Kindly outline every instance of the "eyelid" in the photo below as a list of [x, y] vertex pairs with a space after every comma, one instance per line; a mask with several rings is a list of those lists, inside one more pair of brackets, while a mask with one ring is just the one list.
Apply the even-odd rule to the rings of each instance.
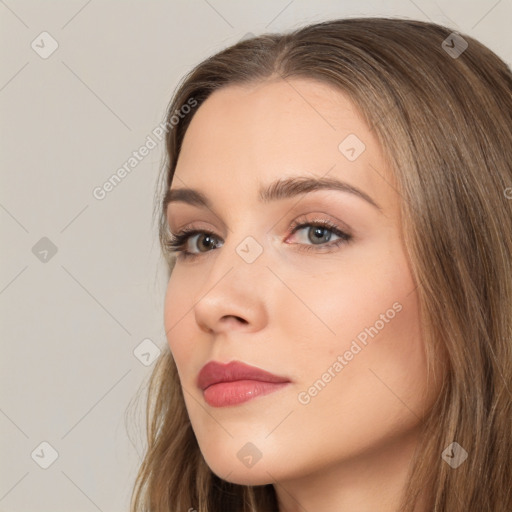
[[[329, 214], [317, 212], [311, 212], [307, 214], [300, 215], [291, 222], [287, 228], [288, 235], [284, 241], [284, 243], [299, 230], [313, 227], [315, 226], [324, 228], [334, 233], [339, 239], [320, 244], [288, 243], [288, 245], [292, 245], [301, 251], [313, 251], [317, 253], [323, 253], [336, 251], [342, 245], [351, 242], [354, 238], [352, 231], [346, 224], [338, 219], [335, 221], [331, 220]], [[194, 260], [201, 256], [206, 255], [213, 250], [208, 250], [204, 252], [191, 252], [184, 248], [190, 239], [198, 235], [208, 235], [217, 241], [213, 247], [215, 249], [220, 247], [224, 244], [224, 240], [216, 234], [213, 229], [197, 227], [195, 223], [191, 223], [190, 225], [186, 225], [175, 233], [171, 231], [171, 239], [166, 239], [164, 242], [165, 249], [169, 252], [175, 254], [183, 259]], [[274, 238], [281, 238], [277, 234]], [[221, 242], [219, 246], [219, 239]]]
[[[334, 227], [345, 232], [347, 234], [353, 236], [353, 230], [344, 222], [340, 219], [328, 213], [320, 211], [313, 211], [309, 213], [299, 215], [289, 222], [286, 230], [292, 233], [296, 226], [305, 223], [312, 223], [316, 222], [323, 223], [330, 223]], [[214, 227], [203, 227], [202, 225], [204, 221], [193, 221], [188, 223], [184, 223], [183, 226], [173, 230], [170, 223], [166, 224], [171, 235], [185, 231], [195, 230], [209, 232], [217, 238], [222, 238], [216, 233]], [[210, 224], [205, 222], [204, 224]], [[279, 239], [279, 235], [276, 235]], [[294, 209], [290, 210], [293, 212]]]
[[289, 229], [292, 235], [298, 227], [307, 224], [320, 224], [332, 229], [344, 232], [347, 236], [354, 237], [353, 231], [346, 223], [331, 215], [323, 212], [317, 211], [319, 212], [312, 212], [307, 214], [299, 215], [296, 219], [291, 222]]

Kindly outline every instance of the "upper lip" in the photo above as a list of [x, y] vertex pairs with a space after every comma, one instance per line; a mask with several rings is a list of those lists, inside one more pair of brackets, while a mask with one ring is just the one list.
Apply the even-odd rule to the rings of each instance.
[[200, 389], [204, 390], [211, 385], [223, 382], [231, 382], [239, 380], [251, 380], [274, 383], [291, 382], [287, 378], [275, 375], [259, 368], [242, 363], [237, 361], [233, 361], [227, 364], [223, 364], [215, 361], [211, 361], [204, 366], [199, 373], [197, 383]]

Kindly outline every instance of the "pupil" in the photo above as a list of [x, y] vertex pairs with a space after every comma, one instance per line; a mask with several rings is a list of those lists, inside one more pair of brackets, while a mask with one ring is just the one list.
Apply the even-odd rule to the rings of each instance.
[[202, 239], [202, 243], [201, 244], [204, 248], [208, 249], [211, 245], [211, 237], [208, 235], [204, 235]]
[[315, 227], [314, 230], [314, 237], [319, 237], [312, 240], [310, 239], [312, 242], [319, 241], [323, 241], [327, 242], [330, 238], [330, 234], [327, 228], [319, 227]]

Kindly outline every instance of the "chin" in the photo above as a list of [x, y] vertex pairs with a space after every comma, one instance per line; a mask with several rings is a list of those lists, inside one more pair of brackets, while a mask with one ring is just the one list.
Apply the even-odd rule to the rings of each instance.
[[253, 456], [252, 462], [250, 459], [251, 455], [245, 455], [250, 448], [246, 448], [240, 455], [236, 455], [232, 458], [226, 458], [226, 454], [212, 454], [208, 457], [204, 457], [207, 464], [211, 471], [221, 479], [234, 484], [251, 486], [264, 485], [275, 482], [276, 474], [280, 472], [280, 468], [276, 467], [272, 460], [264, 460], [264, 457], [257, 459]]
[[260, 460], [256, 465], [251, 468], [247, 468], [237, 464], [233, 465], [231, 461], [225, 461], [225, 463], [217, 461], [213, 464], [206, 463], [211, 471], [218, 477], [225, 481], [235, 484], [249, 486], [265, 485], [274, 482], [272, 468], [267, 468]]

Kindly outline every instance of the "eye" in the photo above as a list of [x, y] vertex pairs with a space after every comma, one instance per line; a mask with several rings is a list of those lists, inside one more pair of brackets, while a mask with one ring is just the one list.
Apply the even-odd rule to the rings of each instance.
[[[299, 242], [285, 242], [289, 245], [294, 245], [300, 250], [323, 252], [327, 252], [336, 248], [352, 240], [352, 235], [348, 234], [343, 231], [335, 224], [329, 220], [325, 219], [315, 219], [317, 220], [301, 222], [297, 220], [290, 226], [291, 234], [286, 240], [297, 232], [305, 231], [299, 238]], [[171, 253], [175, 253], [182, 259], [194, 259], [223, 245], [221, 239], [212, 232], [207, 230], [189, 229], [184, 229], [178, 233], [171, 235], [171, 239], [165, 240], [164, 244], [167, 251]], [[333, 234], [338, 239], [331, 241]]]
[[[334, 223], [327, 219], [319, 219], [312, 221], [307, 221], [303, 222], [297, 221], [292, 225], [292, 235], [299, 232], [303, 232], [299, 238], [298, 248], [301, 250], [327, 250], [338, 247], [343, 244], [349, 242], [352, 238], [352, 236], [344, 232]], [[331, 241], [333, 234], [338, 239]]]
[[[165, 248], [172, 253], [179, 253], [182, 258], [189, 258], [197, 256], [214, 248], [221, 246], [219, 240], [213, 232], [207, 230], [185, 229], [172, 236], [170, 240], [165, 240]], [[199, 252], [190, 251], [189, 246], [199, 250]]]

